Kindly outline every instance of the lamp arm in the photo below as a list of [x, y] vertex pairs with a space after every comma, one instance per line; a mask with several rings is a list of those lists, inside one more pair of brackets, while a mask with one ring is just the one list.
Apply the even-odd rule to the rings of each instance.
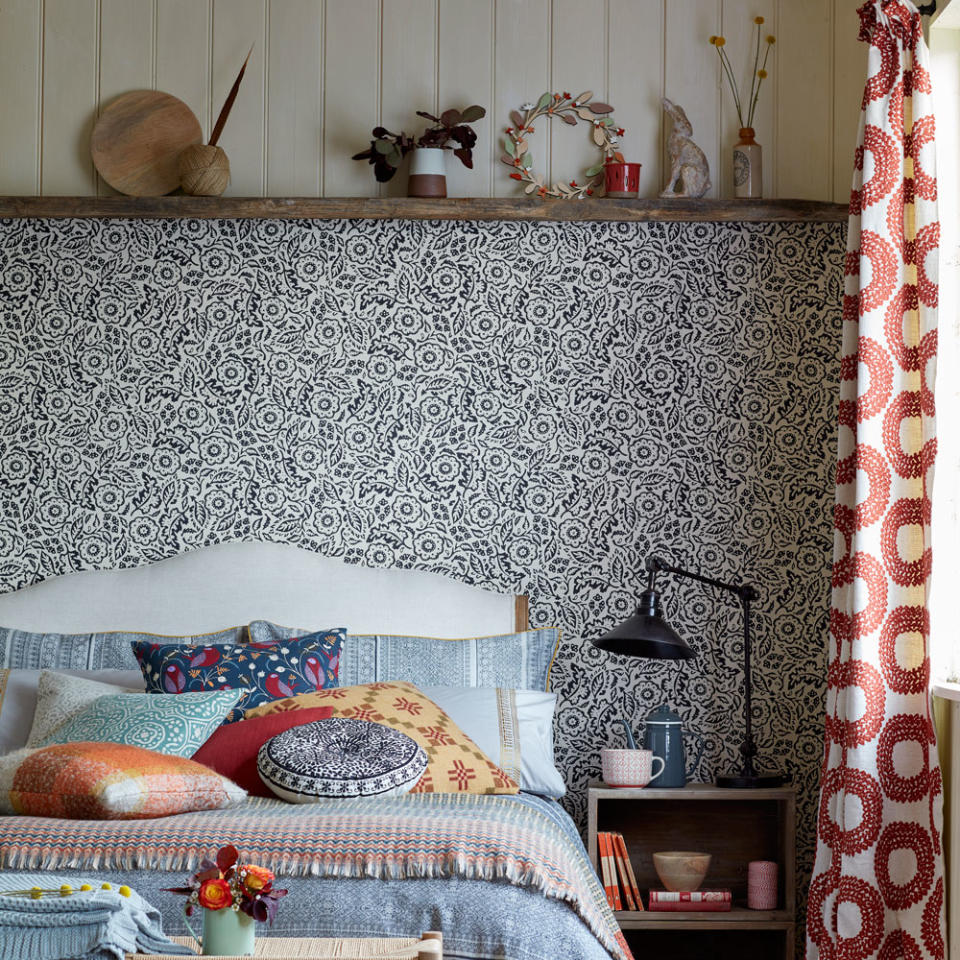
[[653, 590], [655, 575], [659, 572], [667, 572], [733, 593], [740, 599], [743, 611], [744, 672], [745, 676], [745, 737], [740, 749], [743, 760], [743, 774], [747, 777], [754, 776], [753, 760], [758, 752], [752, 734], [751, 630], [751, 602], [758, 597], [755, 590], [750, 584], [732, 584], [669, 564], [657, 557], [649, 557], [645, 565], [649, 575], [648, 590]]
[[757, 595], [753, 587], [748, 584], [732, 584], [669, 564], [657, 557], [649, 557], [645, 565], [651, 579], [658, 572], [667, 572], [703, 583], [738, 595], [742, 599], [755, 599]]

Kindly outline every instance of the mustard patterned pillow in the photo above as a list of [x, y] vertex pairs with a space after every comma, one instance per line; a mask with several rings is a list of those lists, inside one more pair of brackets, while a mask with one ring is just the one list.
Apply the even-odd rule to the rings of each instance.
[[317, 691], [291, 698], [276, 700], [245, 711], [246, 718], [318, 706], [332, 706], [334, 716], [366, 720], [385, 725], [405, 733], [423, 747], [428, 759], [426, 771], [411, 792], [439, 793], [512, 794], [518, 793], [518, 786], [502, 769], [492, 762], [443, 710], [410, 682], [379, 682]]

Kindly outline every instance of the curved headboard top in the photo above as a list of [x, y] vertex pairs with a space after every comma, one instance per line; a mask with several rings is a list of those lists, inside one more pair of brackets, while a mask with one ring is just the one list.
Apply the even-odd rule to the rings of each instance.
[[325, 557], [294, 546], [256, 542], [233, 542], [200, 549], [145, 566], [119, 570], [81, 572], [64, 575], [0, 596], [0, 626], [42, 633], [81, 633], [123, 630], [175, 635], [205, 633], [263, 618], [291, 627], [316, 629], [343, 626], [353, 633], [382, 633], [444, 637], [480, 636], [514, 632], [515, 597], [483, 590], [436, 574], [416, 570], [368, 568]]

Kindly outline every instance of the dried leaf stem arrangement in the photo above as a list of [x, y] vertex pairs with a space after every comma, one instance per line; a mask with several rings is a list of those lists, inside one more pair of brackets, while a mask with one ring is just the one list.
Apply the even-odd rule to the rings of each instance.
[[367, 160], [374, 168], [375, 179], [379, 182], [387, 182], [392, 178], [405, 155], [415, 148], [451, 149], [447, 144], [452, 141], [460, 145], [452, 151], [468, 169], [473, 169], [472, 150], [477, 140], [477, 134], [470, 125], [485, 116], [485, 108], [478, 105], [471, 105], [462, 110], [448, 109], [436, 117], [424, 111], [416, 111], [417, 115], [431, 121], [433, 126], [427, 128], [417, 140], [401, 131], [398, 135], [381, 126], [375, 127], [372, 132], [373, 139], [368, 150], [355, 154], [353, 160]]
[[[536, 103], [524, 103], [520, 110], [511, 111], [512, 126], [507, 127], [502, 162], [514, 168], [510, 178], [526, 183], [525, 193], [560, 199], [582, 199], [593, 194], [604, 178], [603, 171], [604, 163], [610, 161], [623, 162], [623, 156], [617, 151], [617, 145], [624, 132], [609, 115], [614, 110], [611, 105], [592, 100], [593, 92], [587, 91], [574, 97], [567, 93], [544, 93]], [[592, 125], [592, 139], [603, 155], [601, 161], [585, 171], [581, 183], [574, 179], [546, 184], [542, 176], [534, 172], [527, 136], [535, 132], [534, 122], [541, 118], [551, 119], [555, 117], [572, 126], [582, 121]]]
[[776, 41], [774, 35], [767, 35], [762, 64], [760, 59], [761, 41], [761, 27], [764, 23], [763, 16], [756, 16], [753, 21], [756, 27], [755, 34], [755, 51], [750, 90], [746, 101], [747, 110], [745, 115], [739, 87], [734, 76], [731, 62], [724, 48], [726, 41], [723, 36], [710, 36], [709, 41], [717, 51], [720, 62], [730, 86], [737, 112], [740, 128], [752, 128], [761, 84], [768, 76], [766, 68], [768, 58], [772, 47]]

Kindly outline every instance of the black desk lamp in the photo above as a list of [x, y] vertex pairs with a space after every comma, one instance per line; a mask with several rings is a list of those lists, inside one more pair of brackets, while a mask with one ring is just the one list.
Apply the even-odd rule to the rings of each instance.
[[745, 697], [745, 737], [740, 749], [743, 760], [740, 772], [717, 778], [717, 786], [737, 788], [769, 788], [783, 785], [787, 778], [779, 774], [757, 774], [753, 768], [757, 750], [752, 734], [750, 604], [758, 595], [749, 584], [731, 584], [671, 565], [656, 557], [646, 559], [645, 567], [649, 574], [647, 587], [641, 596], [638, 608], [632, 616], [592, 643], [600, 649], [621, 655], [657, 659], [689, 659], [696, 656], [694, 650], [662, 619], [662, 606], [655, 588], [655, 577], [658, 572], [667, 572], [694, 580], [735, 594], [739, 598], [743, 608]]

